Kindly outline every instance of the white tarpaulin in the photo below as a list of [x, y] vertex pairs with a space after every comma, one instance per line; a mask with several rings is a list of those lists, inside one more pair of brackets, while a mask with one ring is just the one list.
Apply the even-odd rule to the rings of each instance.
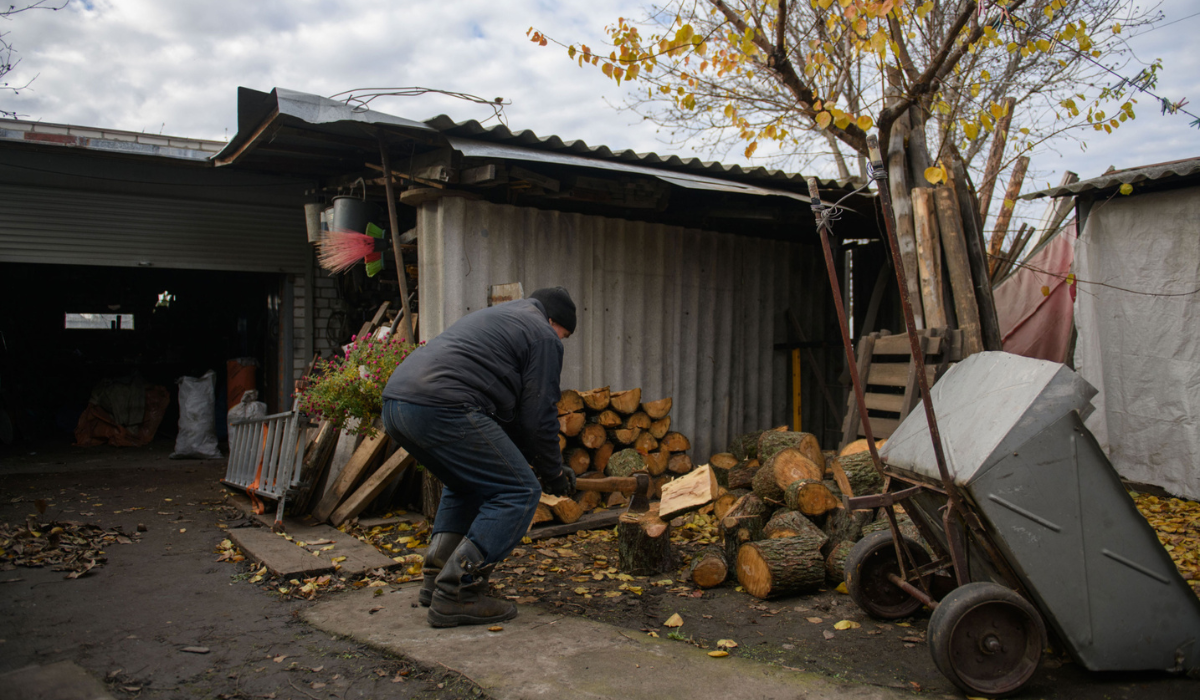
[[1120, 474], [1131, 481], [1157, 485], [1176, 495], [1200, 500], [1200, 292], [1200, 187], [1128, 196], [1118, 195], [1095, 203], [1076, 244], [1075, 273], [1079, 281], [1075, 312], [1078, 335], [1075, 356], [1076, 370], [1100, 392], [1092, 401], [1096, 409], [1086, 423]]

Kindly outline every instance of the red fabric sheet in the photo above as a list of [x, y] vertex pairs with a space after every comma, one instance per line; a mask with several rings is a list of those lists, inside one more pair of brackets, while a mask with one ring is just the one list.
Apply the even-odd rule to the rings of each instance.
[[[994, 294], [1004, 351], [1027, 357], [1065, 363], [1072, 330], [1075, 287], [1067, 279], [1073, 265], [1076, 236], [1075, 224], [1071, 223], [1058, 235], [994, 290]], [[1043, 294], [1043, 287], [1049, 288], [1049, 295]]]

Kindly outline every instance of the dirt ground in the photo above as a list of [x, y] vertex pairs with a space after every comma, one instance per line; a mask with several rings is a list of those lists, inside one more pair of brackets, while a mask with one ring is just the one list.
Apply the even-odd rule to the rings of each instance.
[[[140, 450], [47, 448], [0, 455], [0, 523], [20, 524], [45, 500], [41, 521], [81, 521], [123, 530], [134, 542], [107, 546], [104, 563], [75, 580], [49, 567], [0, 570], [0, 673], [31, 665], [70, 659], [106, 681], [115, 696], [157, 698], [200, 697], [235, 698], [456, 698], [479, 697], [480, 689], [445, 669], [426, 669], [310, 628], [296, 618], [299, 610], [313, 602], [278, 594], [278, 581], [251, 582], [257, 569], [248, 562], [217, 562], [227, 529], [252, 524], [228, 502], [218, 482], [225, 463], [167, 461], [171, 444], [159, 442]], [[523, 603], [612, 624], [635, 634], [653, 634], [714, 651], [723, 639], [730, 654], [861, 683], [901, 688], [918, 694], [958, 692], [935, 669], [924, 641], [929, 614], [884, 624], [864, 616], [848, 597], [831, 589], [812, 595], [760, 602], [730, 584], [703, 592], [685, 584], [682, 570], [654, 577], [623, 577], [616, 570], [616, 544], [609, 531], [522, 545], [492, 578], [498, 593]], [[1094, 674], [1082, 670], [1063, 654], [1050, 654], [1020, 698], [1193, 698], [1200, 690], [1199, 682], [1158, 673]], [[677, 547], [684, 557], [699, 548], [705, 530], [696, 527], [694, 541]], [[413, 532], [380, 533], [375, 540], [405, 549], [397, 540]], [[377, 579], [392, 585], [406, 577], [399, 571]], [[329, 586], [312, 595], [316, 601], [339, 594]], [[684, 620], [679, 628], [663, 626], [674, 613]], [[859, 627], [838, 631], [835, 624], [847, 619]], [[208, 653], [186, 653], [185, 647], [204, 647]], [[343, 580], [343, 589], [365, 583]]]

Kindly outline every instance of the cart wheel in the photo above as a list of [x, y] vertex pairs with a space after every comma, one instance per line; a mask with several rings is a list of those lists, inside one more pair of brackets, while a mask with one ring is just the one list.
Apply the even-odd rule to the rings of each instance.
[[[869, 615], [878, 619], [898, 619], [911, 616], [923, 606], [922, 602], [912, 597], [887, 579], [888, 574], [900, 572], [891, 530], [870, 533], [857, 543], [847, 557], [844, 567], [844, 575], [848, 593], [858, 606]], [[931, 559], [921, 545], [909, 538], [903, 538], [919, 565], [927, 564]]]
[[968, 693], [999, 697], [1017, 691], [1033, 676], [1040, 664], [1042, 651], [1047, 643], [1046, 630], [1040, 615], [1031, 603], [1012, 590], [992, 582], [975, 582], [959, 587], [944, 598], [933, 613], [928, 630], [928, 645], [936, 667], [954, 684]]

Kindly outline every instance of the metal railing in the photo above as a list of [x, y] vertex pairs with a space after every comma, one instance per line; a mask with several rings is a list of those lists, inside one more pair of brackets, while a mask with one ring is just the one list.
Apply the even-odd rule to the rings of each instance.
[[255, 503], [256, 511], [262, 512], [262, 505], [256, 501], [258, 496], [278, 502], [275, 520], [276, 526], [281, 524], [287, 498], [298, 486], [305, 449], [304, 431], [300, 428], [300, 413], [293, 411], [237, 421], [230, 424], [229, 444], [230, 448], [226, 475], [222, 483], [246, 492]]

